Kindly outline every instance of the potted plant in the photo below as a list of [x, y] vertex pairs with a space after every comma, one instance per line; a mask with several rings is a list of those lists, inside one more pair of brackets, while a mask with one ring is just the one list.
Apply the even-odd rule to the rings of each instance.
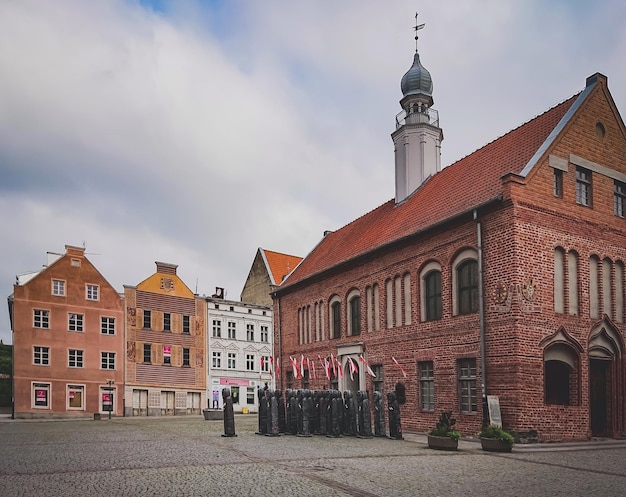
[[514, 442], [514, 437], [509, 433], [500, 427], [493, 425], [487, 425], [489, 426], [484, 426], [478, 434], [481, 441], [482, 450], [494, 452], [511, 452]]
[[428, 444], [429, 448], [440, 450], [457, 450], [458, 446], [458, 441], [460, 437], [460, 432], [453, 428], [456, 422], [450, 411], [443, 411], [440, 415], [435, 427], [428, 432]]

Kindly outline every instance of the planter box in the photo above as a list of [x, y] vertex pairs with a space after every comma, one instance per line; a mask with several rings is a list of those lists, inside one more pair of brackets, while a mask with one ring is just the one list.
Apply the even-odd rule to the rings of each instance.
[[438, 436], [428, 435], [428, 444], [429, 448], [439, 450], [446, 450], [450, 451], [457, 450], [458, 446], [458, 440], [447, 437], [442, 437]]
[[484, 451], [497, 452], [512, 452], [512, 445], [506, 442], [493, 438], [485, 438], [481, 437], [481, 446]]
[[223, 411], [218, 409], [203, 409], [203, 413], [205, 421], [206, 420], [223, 420]]

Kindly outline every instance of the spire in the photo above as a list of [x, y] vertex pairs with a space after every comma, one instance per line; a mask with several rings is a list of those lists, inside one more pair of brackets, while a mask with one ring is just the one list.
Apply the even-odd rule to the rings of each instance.
[[425, 181], [440, 170], [440, 146], [443, 139], [443, 133], [439, 125], [438, 112], [432, 108], [433, 100], [432, 94], [433, 86], [431, 75], [421, 64], [418, 49], [418, 31], [424, 28], [425, 24], [418, 24], [418, 15], [416, 12], [414, 29], [416, 48], [412, 65], [402, 78], [401, 85], [403, 96], [400, 102], [402, 111], [396, 115], [396, 129], [392, 134], [395, 151], [396, 203], [402, 202], [414, 192]]
[[418, 13], [415, 16], [416, 23], [413, 28], [415, 32], [415, 39], [416, 49], [414, 57], [413, 64], [410, 69], [406, 72], [401, 81], [401, 90], [404, 97], [411, 95], [423, 95], [427, 97], [428, 105], [432, 105], [432, 95], [433, 87], [431, 75], [421, 64], [418, 49], [418, 31], [425, 27], [425, 23], [419, 24], [417, 22]]

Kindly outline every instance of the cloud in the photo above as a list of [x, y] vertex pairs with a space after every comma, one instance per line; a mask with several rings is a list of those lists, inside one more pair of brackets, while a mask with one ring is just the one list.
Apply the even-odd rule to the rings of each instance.
[[[154, 272], [154, 260], [179, 264], [179, 273], [192, 289], [210, 295], [216, 285], [227, 289], [229, 298], [237, 300], [258, 246], [304, 257], [328, 229], [336, 229], [394, 196], [392, 131], [400, 97], [399, 81], [412, 63], [414, 3], [365, 1], [173, 2], [99, 1], [58, 0], [54, 2], [25, 0], [0, 3], [0, 228], [5, 235], [0, 273], [0, 293], [10, 295], [15, 275], [42, 267], [46, 251], [62, 252], [64, 244], [86, 245], [89, 259], [120, 292], [123, 284], [135, 285]], [[421, 2], [419, 21], [427, 23], [419, 38], [420, 57], [433, 76], [435, 102], [445, 134], [442, 151], [444, 165], [458, 159], [583, 88], [585, 78], [598, 70], [607, 75], [619, 109], [626, 109], [626, 70], [622, 62], [626, 47], [626, 7], [615, 0], [588, 7], [567, 2], [516, 2], [511, 0], [447, 2]], [[11, 339], [6, 308], [0, 308], [0, 338]]]

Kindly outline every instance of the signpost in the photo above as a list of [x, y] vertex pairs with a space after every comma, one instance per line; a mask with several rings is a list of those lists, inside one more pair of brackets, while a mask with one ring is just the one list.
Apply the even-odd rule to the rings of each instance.
[[103, 405], [103, 410], [108, 411], [109, 415], [109, 419], [111, 419], [111, 414], [113, 410], [113, 394], [114, 388], [111, 386], [115, 383], [113, 379], [107, 379], [106, 381], [108, 386], [102, 389], [106, 391], [103, 395], [102, 401]]

